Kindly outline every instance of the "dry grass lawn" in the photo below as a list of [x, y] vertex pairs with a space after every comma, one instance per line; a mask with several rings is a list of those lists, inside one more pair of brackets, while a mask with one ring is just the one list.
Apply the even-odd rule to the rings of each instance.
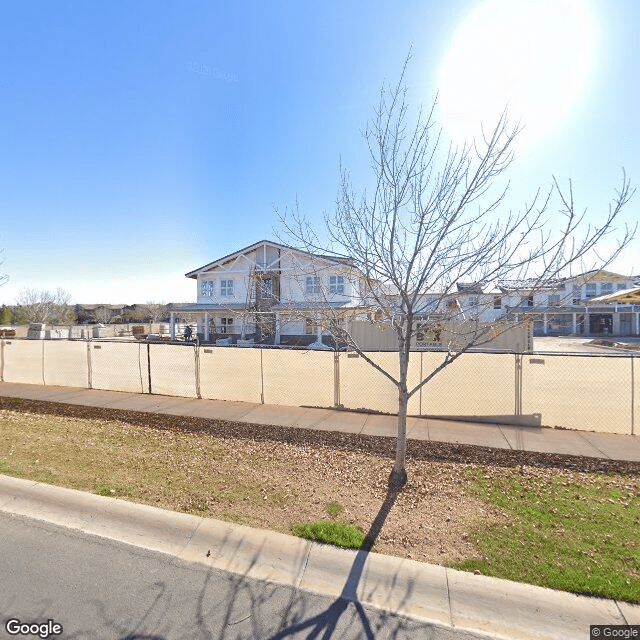
[[[392, 465], [395, 444], [394, 439], [120, 411], [0, 398], [0, 473], [121, 498], [160, 507], [290, 533], [294, 524], [332, 518], [359, 526], [366, 534], [385, 499], [387, 478]], [[514, 515], [486, 494], [486, 482], [500, 483], [524, 475], [543, 484], [559, 478], [566, 483], [597, 475], [607, 486], [624, 487], [638, 506], [640, 464], [623, 463], [410, 441], [407, 467], [409, 482], [396, 501], [375, 544], [377, 552], [439, 564], [450, 564], [477, 559], [480, 565], [487, 559], [478, 547], [476, 532], [493, 526], [506, 529], [513, 524]], [[479, 478], [485, 490], [479, 491]]]

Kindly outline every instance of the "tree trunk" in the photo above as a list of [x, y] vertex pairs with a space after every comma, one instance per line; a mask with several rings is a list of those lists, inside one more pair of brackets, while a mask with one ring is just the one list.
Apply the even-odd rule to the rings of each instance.
[[400, 352], [400, 370], [398, 394], [398, 416], [396, 458], [394, 466], [389, 478], [388, 485], [390, 490], [395, 491], [399, 491], [407, 483], [407, 476], [405, 468], [406, 456], [406, 433], [407, 413], [409, 396], [407, 388], [408, 354], [403, 348]]

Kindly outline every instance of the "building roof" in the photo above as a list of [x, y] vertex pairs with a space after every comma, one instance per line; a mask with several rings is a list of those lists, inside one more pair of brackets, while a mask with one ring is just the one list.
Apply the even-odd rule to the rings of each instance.
[[631, 288], [620, 290], [613, 293], [591, 298], [588, 302], [589, 304], [598, 303], [611, 303], [615, 302], [626, 303], [640, 303], [640, 287]]
[[291, 250], [309, 256], [337, 263], [353, 265], [353, 261], [349, 258], [337, 256], [332, 256], [324, 254], [317, 254], [268, 240], [263, 239], [253, 244], [211, 262], [185, 274], [185, 277], [196, 279], [199, 273], [209, 270], [241, 255], [252, 251], [265, 244], [281, 249]]

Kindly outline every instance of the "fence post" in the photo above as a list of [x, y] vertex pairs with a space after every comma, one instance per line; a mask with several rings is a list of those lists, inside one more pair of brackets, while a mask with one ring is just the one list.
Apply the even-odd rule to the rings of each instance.
[[[423, 378], [423, 356], [424, 352], [420, 350], [420, 378], [419, 382], [422, 382]], [[422, 385], [419, 390], [419, 415], [422, 415], [422, 396], [424, 385]]]
[[0, 381], [4, 383], [4, 364], [5, 360], [4, 355], [5, 342], [3, 338], [0, 341]]
[[92, 389], [92, 366], [91, 347], [91, 343], [89, 339], [87, 342], [87, 381], [88, 389]]
[[148, 376], [148, 380], [149, 394], [153, 393], [152, 392], [151, 370], [150, 353], [150, 343], [147, 343], [147, 354]]
[[261, 347], [260, 352], [260, 364], [261, 386], [261, 403], [264, 404], [264, 379], [263, 358], [263, 350]]
[[522, 392], [523, 388], [522, 367], [522, 354], [515, 354], [515, 415], [518, 416], [522, 415]]
[[631, 363], [631, 435], [635, 435], [635, 390], [634, 367], [634, 360], [636, 359], [632, 356], [630, 357]]
[[42, 351], [41, 364], [42, 382], [44, 386], [46, 386], [45, 375], [45, 341], [44, 339], [40, 342], [42, 342]]
[[334, 351], [334, 407], [339, 407], [341, 403], [340, 402], [340, 374], [339, 355], [339, 351]]
[[199, 352], [200, 348], [197, 341], [194, 345], [195, 359], [195, 379], [196, 395], [198, 399], [201, 399], [200, 372], [200, 354]]

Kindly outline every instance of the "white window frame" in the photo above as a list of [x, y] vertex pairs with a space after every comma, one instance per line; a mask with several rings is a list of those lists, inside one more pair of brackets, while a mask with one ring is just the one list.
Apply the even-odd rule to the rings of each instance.
[[321, 293], [320, 277], [316, 276], [306, 276], [306, 294], [312, 295]]
[[213, 297], [215, 290], [215, 280], [201, 280], [201, 297]]
[[225, 279], [220, 281], [220, 295], [223, 297], [234, 297], [234, 279]]
[[344, 276], [342, 275], [333, 275], [329, 277], [330, 293], [333, 294], [344, 295], [345, 291]]
[[233, 317], [221, 317], [220, 320], [219, 330], [218, 333], [223, 334], [232, 334], [234, 326]]
[[590, 299], [597, 296], [597, 287], [596, 283], [588, 283], [586, 284], [585, 293], [585, 297], [586, 299]]

